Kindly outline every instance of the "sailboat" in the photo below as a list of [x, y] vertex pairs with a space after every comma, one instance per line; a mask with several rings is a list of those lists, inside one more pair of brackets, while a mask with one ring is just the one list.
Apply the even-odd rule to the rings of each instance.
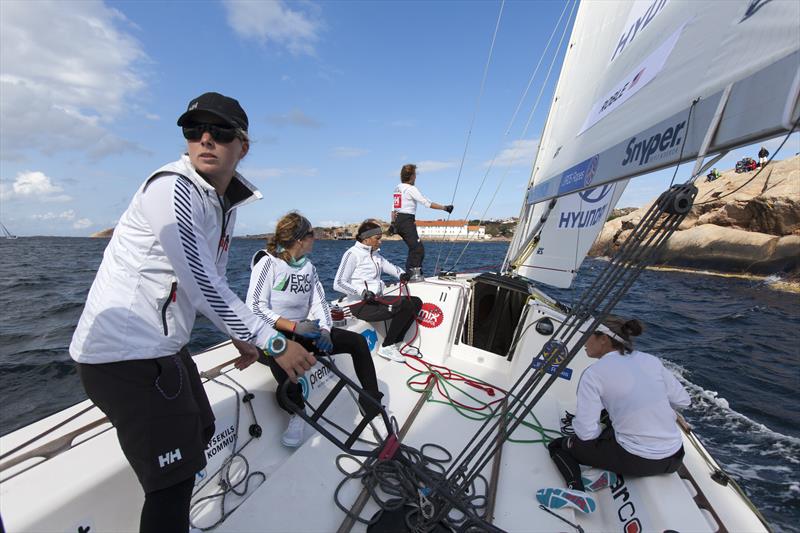
[[[598, 492], [596, 513], [541, 509], [533, 496], [537, 488], [564, 484], [541, 442], [560, 434], [560, 418], [573, 409], [578, 378], [591, 363], [582, 347], [588, 335], [625, 292], [643, 266], [685, 216], [693, 200], [691, 181], [668, 189], [578, 303], [568, 306], [547, 295], [540, 285], [568, 286], [628, 179], [658, 169], [694, 161], [693, 177], [732, 148], [790, 132], [798, 125], [800, 84], [800, 3], [754, 0], [740, 2], [647, 0], [633, 2], [609, 1], [580, 3], [522, 207], [519, 225], [500, 273], [445, 274], [403, 287], [394, 285], [388, 297], [408, 289], [425, 303], [407, 340], [408, 368], [376, 357], [376, 372], [389, 410], [367, 428], [348, 393], [355, 376], [349, 357], [331, 356], [302, 378], [317, 431], [294, 451], [278, 444], [286, 418], [274, 403], [275, 381], [259, 364], [240, 372], [231, 365], [237, 351], [227, 342], [194, 356], [218, 422], [206, 452], [208, 466], [197, 474], [191, 517], [195, 529], [219, 531], [365, 531], [369, 522], [400, 514], [395, 530], [530, 531], [769, 531], [769, 525], [683, 420], [678, 419], [686, 453], [683, 468], [674, 474], [618, 480], [609, 490]], [[0, 438], [0, 513], [9, 531], [136, 531], [143, 494], [117, 443], [113, 427], [88, 400]], [[341, 326], [364, 335], [373, 349], [384, 338], [384, 328], [349, 317], [345, 300], [337, 302]]]
[[17, 236], [11, 233], [7, 228], [1, 221], [0, 223], [0, 229], [2, 229], [3, 237], [10, 240], [17, 239]]

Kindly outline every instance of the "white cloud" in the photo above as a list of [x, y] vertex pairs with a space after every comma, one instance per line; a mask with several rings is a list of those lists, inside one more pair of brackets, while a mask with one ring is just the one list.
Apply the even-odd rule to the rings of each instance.
[[74, 210], [69, 210], [61, 213], [56, 213], [50, 212], [42, 214], [37, 214], [31, 215], [31, 218], [35, 220], [45, 221], [52, 220], [68, 220], [66, 221], [74, 220], [76, 216]]
[[75, 229], [84, 229], [92, 225], [92, 221], [86, 218], [82, 218], [74, 222], [73, 227]]
[[285, 168], [263, 167], [261, 168], [246, 168], [240, 169], [240, 173], [246, 178], [251, 180], [279, 178], [284, 176], [289, 177], [312, 177], [318, 175], [318, 169], [311, 167], [293, 167]]
[[7, 160], [21, 159], [24, 151], [35, 150], [48, 154], [63, 150], [81, 149], [93, 157], [138, 148], [134, 144], [118, 138], [107, 131], [105, 124], [130, 108], [129, 98], [144, 87], [143, 78], [134, 65], [146, 59], [140, 44], [120, 27], [128, 22], [121, 13], [97, 0], [81, 2], [36, 1], [4, 1], [0, 26], [0, 62], [2, 66], [0, 77], [0, 122], [2, 129], [13, 127], [13, 132], [0, 130], [0, 158]]
[[353, 158], [362, 156], [368, 153], [368, 150], [359, 148], [351, 147], [335, 147], [332, 152], [334, 157], [341, 158]]
[[160, 116], [158, 114], [150, 113], [145, 113], [145, 115], [144, 115], [147, 120], [156, 121], [160, 120]]
[[416, 126], [416, 120], [410, 119], [399, 119], [390, 122], [389, 125], [393, 127], [410, 128]]
[[[511, 146], [505, 149], [494, 159], [494, 167], [525, 166], [532, 167], [532, 162], [536, 155], [536, 151], [538, 146], [538, 139], [531, 139], [529, 140], [519, 140], [512, 142]], [[487, 167], [491, 165], [491, 161], [487, 161], [483, 166]]]
[[[288, 5], [282, 1], [225, 0], [223, 3], [227, 12], [228, 23], [239, 36], [245, 39], [251, 39], [263, 44], [270, 42], [283, 46], [293, 54], [298, 55], [303, 54], [314, 55], [315, 51], [314, 47], [319, 38], [321, 23], [313, 13], [290, 9]], [[313, 9], [312, 4], [303, 4], [306, 8]], [[292, 6], [297, 8], [297, 3]]]
[[320, 127], [321, 123], [298, 109], [293, 109], [287, 113], [280, 115], [275, 115], [267, 117], [267, 122], [274, 125], [283, 127], [286, 126], [297, 126], [311, 128], [315, 129]]
[[418, 172], [421, 173], [430, 173], [456, 167], [457, 163], [453, 161], [442, 161], [427, 160], [416, 163]]
[[39, 171], [28, 171], [18, 173], [14, 181], [10, 187], [3, 186], [2, 195], [5, 199], [14, 197], [21, 198], [31, 197], [36, 200], [41, 201], [58, 202], [69, 201], [72, 199], [68, 195], [60, 194], [63, 190], [60, 186], [54, 184], [50, 177]]

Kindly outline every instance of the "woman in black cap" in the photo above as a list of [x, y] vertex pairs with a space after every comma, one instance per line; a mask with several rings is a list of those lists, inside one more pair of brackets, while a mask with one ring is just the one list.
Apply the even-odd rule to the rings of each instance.
[[247, 115], [236, 100], [217, 93], [206, 93], [193, 100], [178, 121], [187, 142], [187, 154], [151, 174], [140, 187], [113, 232], [70, 345], [70, 355], [78, 364], [78, 372], [88, 396], [108, 417], [116, 429], [119, 443], [145, 492], [139, 531], [189, 531], [189, 504], [196, 474], [206, 466], [205, 447], [214, 433], [214, 416], [196, 368], [187, 347], [197, 311], [203, 314], [230, 337], [240, 354], [234, 365], [242, 370], [257, 360], [262, 350], [274, 358], [293, 380], [316, 362], [313, 355], [256, 316], [230, 289], [224, 276], [237, 208], [262, 197], [260, 193], [236, 171], [236, 166], [249, 150]]

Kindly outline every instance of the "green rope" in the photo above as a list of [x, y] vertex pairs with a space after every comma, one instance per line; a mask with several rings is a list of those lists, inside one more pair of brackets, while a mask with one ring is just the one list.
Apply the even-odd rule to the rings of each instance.
[[[443, 376], [441, 372], [434, 370], [418, 372], [407, 379], [406, 384], [409, 389], [420, 394], [427, 394], [426, 402], [436, 403], [449, 406], [462, 416], [475, 421], [484, 421], [489, 418], [500, 415], [498, 412], [494, 412], [488, 403], [472, 395]], [[554, 439], [562, 436], [560, 431], [544, 427], [532, 411], [529, 415], [534, 421], [522, 420], [521, 425], [539, 434], [539, 438], [529, 439], [508, 437], [508, 442], [531, 444], [540, 443], [545, 446]], [[441, 385], [442, 393], [447, 400], [433, 399], [433, 388], [427, 390], [422, 384], [412, 383], [420, 378], [427, 383], [430, 375]], [[452, 398], [451, 389], [456, 390], [477, 404], [477, 408], [467, 408], [457, 404]], [[455, 374], [477, 382], [487, 383], [466, 373], [450, 370], [450, 374]], [[509, 399], [515, 399], [513, 395], [509, 395]], [[510, 413], [507, 418], [512, 419]]]

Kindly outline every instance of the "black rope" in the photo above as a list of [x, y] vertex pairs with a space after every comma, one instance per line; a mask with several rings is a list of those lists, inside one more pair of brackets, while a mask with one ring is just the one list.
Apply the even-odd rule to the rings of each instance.
[[[506, 439], [512, 434], [566, 367], [582, 348], [589, 336], [627, 292], [644, 268], [658, 256], [670, 236], [689, 212], [697, 190], [691, 183], [672, 187], [661, 195], [648, 211], [626, 241], [567, 315], [553, 336], [536, 357], [543, 363], [535, 368], [532, 364], [519, 378], [508, 394], [515, 399], [508, 406]], [[434, 487], [434, 500], [437, 508], [447, 509], [451, 501], [466, 493], [504, 441], [495, 438], [503, 417], [493, 416], [488, 418], [447, 469], [447, 477]], [[555, 370], [545, 382], [546, 370], [554, 366]]]

